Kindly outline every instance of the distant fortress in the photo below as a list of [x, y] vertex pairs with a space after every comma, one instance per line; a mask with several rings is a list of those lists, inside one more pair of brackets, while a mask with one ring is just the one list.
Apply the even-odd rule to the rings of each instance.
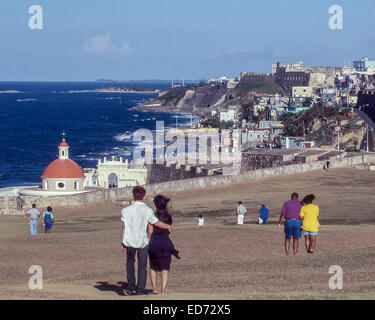
[[272, 65], [272, 73], [265, 73], [243, 72], [241, 73], [240, 84], [276, 83], [286, 90], [287, 92], [291, 92], [292, 86], [312, 86], [312, 87], [325, 85], [334, 87], [334, 79], [337, 73], [341, 73], [352, 68], [340, 66], [305, 66], [303, 62], [299, 62], [294, 64], [284, 64], [283, 62], [279, 62]]

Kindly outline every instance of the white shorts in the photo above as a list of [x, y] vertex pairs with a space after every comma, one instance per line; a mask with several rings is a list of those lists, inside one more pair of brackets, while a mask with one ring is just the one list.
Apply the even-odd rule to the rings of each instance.
[[237, 218], [237, 224], [243, 224], [244, 220], [244, 215], [238, 215]]

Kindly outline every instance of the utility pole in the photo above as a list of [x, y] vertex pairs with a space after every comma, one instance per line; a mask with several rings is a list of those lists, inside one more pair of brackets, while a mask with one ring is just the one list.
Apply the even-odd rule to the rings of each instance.
[[304, 120], [302, 120], [303, 122], [303, 137], [305, 141], [305, 127]]
[[369, 151], [369, 126], [370, 125], [366, 124], [366, 128], [367, 138], [366, 136], [367, 144], [367, 148], [366, 149], [368, 153]]
[[270, 133], [269, 137], [270, 143], [270, 150], [272, 150], [272, 140], [273, 136], [272, 132], [272, 128], [270, 128]]
[[338, 120], [337, 125], [335, 128], [336, 133], [337, 131], [337, 150], [340, 151], [340, 132], [341, 130], [340, 123]]

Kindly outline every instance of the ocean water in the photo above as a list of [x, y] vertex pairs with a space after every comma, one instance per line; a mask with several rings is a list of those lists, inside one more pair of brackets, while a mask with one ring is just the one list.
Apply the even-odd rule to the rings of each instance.
[[[40, 184], [43, 171], [51, 161], [57, 158], [58, 154], [57, 147], [62, 138], [62, 131], [66, 131], [66, 139], [70, 147], [70, 158], [77, 162], [82, 168], [96, 167], [97, 160], [113, 156], [131, 159], [133, 150], [136, 144], [132, 140], [132, 133], [136, 130], [142, 128], [154, 130], [156, 120], [163, 121], [168, 128], [176, 125], [176, 114], [130, 110], [130, 109], [156, 95], [152, 93], [106, 93], [88, 92], [86, 91], [110, 86], [114, 83], [105, 83], [93, 82], [89, 83], [65, 82], [54, 83], [30, 82], [0, 82], [0, 187]], [[179, 125], [190, 123], [190, 116], [185, 114], [179, 114]], [[152, 83], [146, 84], [154, 89], [164, 89], [168, 84]], [[3, 93], [7, 91], [17, 91], [17, 93]]]

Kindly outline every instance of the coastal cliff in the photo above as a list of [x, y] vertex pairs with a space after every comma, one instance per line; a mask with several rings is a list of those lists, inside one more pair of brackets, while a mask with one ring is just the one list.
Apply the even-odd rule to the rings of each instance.
[[272, 94], [277, 93], [281, 94], [285, 91], [276, 84], [269, 83], [249, 84], [238, 82], [223, 82], [225, 83], [206, 84], [202, 84], [198, 86], [178, 87], [170, 89], [159, 93], [158, 97], [151, 99], [137, 107], [137, 109], [143, 109], [151, 111], [164, 112], [187, 112], [197, 114], [203, 114], [209, 112], [213, 108], [226, 108], [231, 105], [240, 105], [251, 102], [255, 93], [268, 93]]

